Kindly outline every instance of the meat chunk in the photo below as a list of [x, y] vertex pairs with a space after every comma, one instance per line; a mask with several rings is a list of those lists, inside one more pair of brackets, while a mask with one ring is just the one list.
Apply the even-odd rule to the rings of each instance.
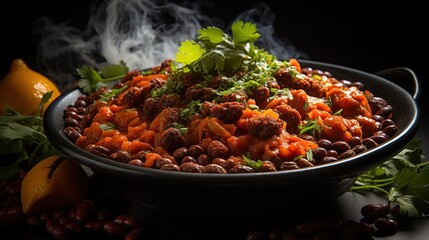
[[179, 130], [176, 129], [172, 127], [170, 127], [163, 132], [160, 138], [159, 143], [161, 146], [171, 154], [178, 148], [186, 146], [186, 139], [180, 134]]
[[237, 121], [242, 115], [245, 108], [244, 104], [237, 102], [225, 102], [227, 103], [223, 103], [212, 105], [209, 110], [210, 116], [216, 117], [217, 118], [225, 123], [233, 123]]
[[300, 125], [301, 121], [301, 115], [298, 110], [297, 110], [286, 104], [283, 104], [276, 107], [275, 110], [279, 115], [280, 118], [287, 123], [286, 128], [286, 130], [290, 133], [296, 133], [296, 135], [299, 131], [298, 126]]
[[280, 68], [275, 74], [275, 78], [280, 86], [281, 88], [285, 88], [302, 89], [309, 95], [317, 97], [323, 97], [326, 95], [326, 91], [323, 86], [323, 83], [322, 83], [317, 80], [312, 78], [305, 75], [299, 75], [299, 77], [293, 77], [290, 72], [286, 69], [284, 68]]
[[249, 128], [249, 134], [250, 134], [262, 140], [267, 139], [275, 135], [280, 135], [281, 131], [282, 125], [283, 124], [281, 120], [277, 120], [269, 116], [260, 116], [253, 118], [249, 119], [248, 124], [250, 125]]

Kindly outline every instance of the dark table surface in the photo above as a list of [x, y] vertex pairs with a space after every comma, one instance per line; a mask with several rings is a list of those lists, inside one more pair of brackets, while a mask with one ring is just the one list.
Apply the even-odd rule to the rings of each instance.
[[[423, 90], [427, 89], [427, 70], [421, 60], [427, 47], [423, 42], [423, 31], [411, 32], [408, 27], [415, 24], [418, 28], [423, 22], [423, 14], [419, 13], [423, 8], [415, 4], [399, 5], [393, 5], [387, 13], [384, 8], [364, 5], [348, 6], [339, 6], [340, 10], [324, 4], [316, 4], [288, 3], [287, 7], [278, 3], [283, 1], [264, 1], [273, 9], [276, 19], [274, 26], [279, 36], [289, 41], [298, 49], [305, 54], [307, 59], [340, 64], [372, 73], [392, 67], [407, 67], [416, 72]], [[17, 57], [22, 58], [33, 68], [37, 69], [36, 53], [36, 40], [32, 34], [32, 22], [36, 17], [45, 16], [58, 23], [69, 21], [79, 27], [85, 26], [88, 16], [88, 3], [84, 1], [45, 1], [28, 3], [25, 8], [20, 6], [17, 0], [10, 3], [20, 10], [15, 13], [14, 20], [9, 19], [8, 14], [2, 14], [0, 23], [4, 33], [0, 52], [1, 74], [5, 75], [12, 60]], [[245, 239], [245, 234], [248, 229], [246, 219], [235, 223], [237, 232], [225, 232], [232, 229], [224, 225], [231, 223], [226, 218], [224, 222], [215, 222], [207, 221], [207, 225], [216, 225], [215, 229], [225, 229], [214, 232], [210, 227], [198, 229], [193, 227], [206, 225], [201, 222], [197, 224], [194, 220], [166, 219], [169, 224], [175, 227], [165, 229], [152, 235], [175, 237], [185, 236], [189, 239]], [[328, 205], [323, 207], [322, 211], [331, 211], [339, 214], [345, 219], [351, 219], [360, 220], [360, 208], [367, 203], [376, 203], [384, 200], [372, 194], [366, 195], [348, 192]], [[224, 7], [229, 6], [227, 1], [207, 1], [204, 6], [210, 15], [223, 18], [225, 22], [230, 22], [242, 11], [258, 1], [248, 1], [241, 3], [240, 8]], [[429, 234], [429, 219], [419, 219], [409, 224], [407, 228], [390, 237], [384, 237], [379, 239], [427, 239]], [[4, 239], [18, 239], [39, 240], [52, 239], [44, 232], [36, 232], [26, 229], [12, 230]], [[425, 155], [429, 155], [429, 129], [428, 125], [429, 117], [427, 111], [421, 110], [421, 122], [416, 137], [422, 140]], [[429, 100], [429, 96], [422, 91], [421, 99], [416, 100], [421, 107]], [[132, 211], [139, 212], [143, 210], [136, 208]], [[318, 212], [307, 213], [309, 217]], [[288, 221], [287, 212], [283, 220]], [[381, 18], [380, 12], [386, 13]], [[174, 233], [167, 231], [174, 228]], [[260, 219], [269, 222], [273, 220]], [[149, 215], [157, 213], [145, 213]]]

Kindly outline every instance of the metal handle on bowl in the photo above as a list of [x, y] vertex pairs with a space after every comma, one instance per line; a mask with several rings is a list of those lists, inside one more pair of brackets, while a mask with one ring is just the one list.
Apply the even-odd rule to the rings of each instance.
[[381, 77], [388, 78], [389, 80], [401, 77], [401, 80], [405, 79], [406, 83], [409, 83], [408, 80], [412, 80], [413, 85], [414, 89], [412, 95], [413, 99], [416, 100], [420, 97], [420, 85], [417, 76], [414, 71], [406, 67], [394, 67], [396, 68], [391, 68], [380, 71], [375, 73], [375, 75], [377, 75]]

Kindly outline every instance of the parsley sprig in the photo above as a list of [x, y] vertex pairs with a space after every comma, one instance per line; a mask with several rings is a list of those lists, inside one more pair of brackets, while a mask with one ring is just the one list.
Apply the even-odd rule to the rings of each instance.
[[365, 173], [358, 176], [350, 190], [358, 192], [363, 191], [372, 191], [384, 195], [388, 202], [399, 205], [400, 213], [403, 216], [418, 218], [429, 215], [429, 193], [428, 189], [429, 183], [429, 162], [424, 161], [423, 151], [421, 147], [421, 141], [418, 139], [413, 139], [409, 144], [396, 155], [387, 161], [380, 165], [371, 169]]
[[76, 69], [78, 74], [81, 78], [79, 81], [79, 86], [82, 91], [87, 94], [91, 93], [104, 86], [108, 86], [109, 82], [115, 81], [120, 79], [126, 76], [126, 75], [129, 70], [124, 61], [120, 61], [120, 64], [110, 64], [103, 67], [98, 71], [94, 68], [88, 65], [84, 65], [80, 66]]
[[53, 92], [49, 92], [44, 94], [38, 107], [39, 111], [33, 115], [23, 115], [11, 108], [6, 108], [6, 115], [0, 115], [0, 180], [7, 180], [17, 175], [21, 170], [32, 166], [42, 159], [52, 155], [57, 154], [57, 152], [52, 146], [44, 134], [43, 127], [43, 120], [41, 110], [51, 97]]

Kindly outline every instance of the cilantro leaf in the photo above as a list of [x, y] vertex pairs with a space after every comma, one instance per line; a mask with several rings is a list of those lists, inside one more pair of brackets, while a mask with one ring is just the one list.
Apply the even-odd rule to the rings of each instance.
[[248, 42], [252, 43], [256, 41], [260, 36], [260, 35], [257, 31], [257, 26], [253, 23], [248, 22], [244, 22], [241, 20], [237, 20], [239, 21], [234, 22], [231, 28], [234, 42], [237, 45], [243, 45]]
[[206, 42], [209, 41], [210, 43], [217, 44], [223, 41], [224, 36], [224, 32], [220, 29], [216, 27], [206, 27], [208, 28], [203, 28], [198, 31], [199, 34], [198, 39]]
[[205, 52], [205, 51], [199, 44], [194, 41], [190, 40], [185, 40], [187, 41], [182, 42], [180, 47], [178, 49], [175, 60], [178, 62], [184, 64], [182, 65], [187, 65], [195, 61], [201, 57]]

